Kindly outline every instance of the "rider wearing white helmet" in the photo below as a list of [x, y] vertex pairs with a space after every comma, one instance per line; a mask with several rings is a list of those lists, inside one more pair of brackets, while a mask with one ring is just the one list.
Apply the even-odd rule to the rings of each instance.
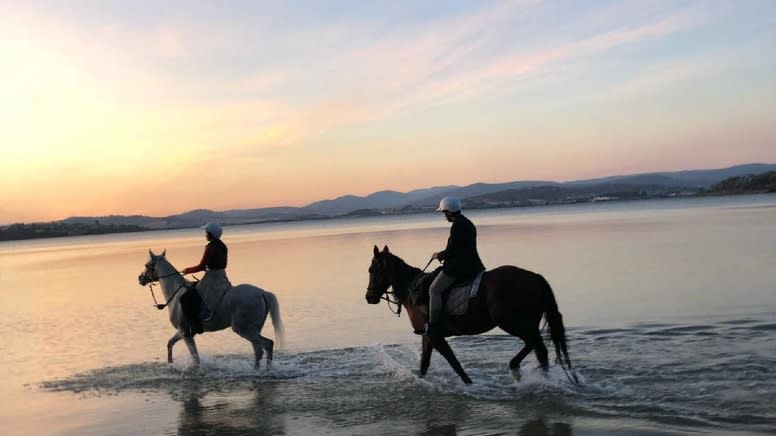
[[432, 259], [436, 259], [443, 263], [443, 268], [431, 284], [429, 291], [430, 296], [429, 307], [429, 321], [423, 333], [428, 335], [435, 339], [441, 332], [441, 319], [443, 312], [443, 293], [455, 283], [468, 281], [485, 269], [477, 251], [476, 242], [476, 229], [473, 223], [461, 213], [461, 202], [457, 198], [449, 196], [442, 199], [437, 210], [443, 212], [447, 220], [452, 223], [447, 244], [444, 250], [432, 254]]
[[228, 247], [220, 240], [223, 230], [221, 226], [215, 223], [208, 223], [201, 227], [206, 233], [207, 244], [202, 258], [199, 264], [191, 267], [185, 268], [180, 272], [184, 275], [201, 271], [205, 271], [203, 278], [196, 286], [199, 295], [187, 290], [181, 297], [182, 307], [189, 320], [190, 326], [188, 336], [203, 332], [203, 327], [200, 318], [200, 295], [211, 308], [215, 309], [226, 291], [231, 288], [231, 284], [226, 276], [225, 269], [227, 265]]

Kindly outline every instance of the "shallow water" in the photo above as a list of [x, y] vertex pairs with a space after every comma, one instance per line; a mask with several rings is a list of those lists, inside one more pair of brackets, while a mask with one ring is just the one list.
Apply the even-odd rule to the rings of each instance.
[[532, 355], [523, 362], [524, 379], [515, 384], [506, 366], [520, 347], [519, 340], [499, 333], [454, 339], [451, 346], [476, 384], [465, 387], [440, 356], [434, 354], [428, 377], [418, 378], [419, 345], [405, 316], [397, 318], [383, 305], [366, 305], [364, 297], [372, 244], [386, 245], [409, 263], [420, 266], [445, 243], [448, 223], [432, 215], [227, 227], [224, 238], [230, 247], [230, 280], [254, 283], [278, 294], [287, 334], [284, 348], [278, 352], [272, 370], [253, 370], [251, 346], [228, 330], [197, 337], [203, 367], [193, 371], [184, 344], [177, 345], [174, 365], [167, 365], [165, 343], [173, 332], [166, 315], [151, 308], [151, 296], [136, 281], [150, 249], [167, 249], [167, 256], [179, 269], [199, 261], [203, 236], [195, 230], [0, 243], [0, 397], [3, 434], [235, 434], [249, 432], [256, 434], [601, 434], [767, 433], [776, 431], [776, 278], [771, 271], [776, 257], [776, 195], [475, 211], [468, 215], [478, 224], [480, 252], [486, 265], [514, 264], [543, 274], [554, 288], [568, 331], [571, 356], [585, 383], [572, 386], [557, 366], [545, 378]]

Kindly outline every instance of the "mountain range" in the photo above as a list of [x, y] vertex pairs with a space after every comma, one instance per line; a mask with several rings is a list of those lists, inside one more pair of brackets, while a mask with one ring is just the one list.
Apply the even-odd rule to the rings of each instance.
[[633, 174], [567, 182], [539, 181], [518, 181], [502, 183], [477, 183], [465, 186], [448, 185], [415, 190], [403, 193], [389, 190], [376, 192], [365, 196], [346, 195], [333, 199], [318, 201], [302, 207], [273, 207], [219, 211], [198, 209], [179, 214], [162, 217], [112, 215], [97, 217], [71, 217], [57, 222], [68, 224], [93, 223], [137, 226], [149, 229], [162, 229], [194, 227], [212, 221], [228, 225], [261, 222], [318, 219], [346, 216], [409, 213], [433, 210], [441, 197], [452, 195], [461, 199], [466, 208], [517, 206], [538, 204], [567, 203], [643, 197], [690, 195], [703, 191], [725, 179], [776, 170], [776, 164], [746, 164], [720, 169], [696, 170]]

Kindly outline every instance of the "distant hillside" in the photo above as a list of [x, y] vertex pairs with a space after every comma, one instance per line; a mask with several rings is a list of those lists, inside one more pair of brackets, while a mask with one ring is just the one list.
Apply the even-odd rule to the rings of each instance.
[[674, 172], [661, 172], [616, 176], [569, 182], [568, 185], [592, 185], [613, 182], [635, 184], [652, 184], [699, 188], [707, 188], [727, 178], [776, 170], [776, 164], [767, 164], [756, 163], [735, 166], [719, 169], [678, 171]]
[[733, 194], [756, 193], [767, 193], [776, 192], [776, 171], [770, 171], [760, 174], [751, 174], [733, 177], [726, 179], [714, 185], [708, 192], [712, 194]]
[[[382, 191], [363, 197], [350, 195], [331, 200], [320, 201], [307, 206], [303, 209], [326, 214], [346, 214], [357, 211], [362, 214], [364, 210], [429, 209], [436, 207], [440, 198], [450, 195], [466, 200], [470, 207], [474, 204], [488, 204], [489, 200], [484, 196], [506, 191], [516, 191], [540, 187], [554, 186], [568, 189], [563, 195], [590, 197], [589, 193], [596, 192], [600, 195], [616, 194], [620, 197], [630, 196], [625, 192], [640, 191], [646, 192], [650, 195], [661, 195], [661, 193], [695, 191], [704, 189], [729, 177], [772, 170], [776, 170], [776, 164], [746, 164], [720, 169], [682, 171], [625, 175], [561, 183], [549, 181], [519, 181], [495, 184], [477, 183], [465, 186], [447, 186], [401, 193], [394, 191]], [[584, 191], [574, 191], [577, 187]]]
[[649, 184], [615, 183], [611, 182], [591, 185], [577, 186], [553, 185], [539, 186], [521, 189], [513, 189], [467, 198], [465, 202], [467, 208], [499, 207], [520, 206], [565, 203], [572, 203], [596, 201], [606, 201], [641, 198], [651, 198], [663, 196], [692, 195], [698, 191], [694, 189], [676, 186], [668, 186], [657, 184]]
[[133, 225], [119, 224], [102, 224], [93, 220], [91, 223], [45, 223], [23, 224], [16, 224], [0, 227], [0, 241], [18, 240], [61, 237], [106, 234], [145, 231], [149, 229]]
[[[748, 164], [719, 169], [633, 174], [561, 183], [549, 181], [518, 181], [503, 183], [477, 183], [465, 186], [452, 185], [413, 190], [405, 193], [387, 190], [363, 196], [347, 195], [332, 199], [314, 202], [304, 207], [275, 207], [218, 211], [199, 209], [164, 217], [110, 215], [98, 217], [71, 217], [51, 224], [75, 225], [78, 230], [48, 229], [59, 233], [87, 230], [97, 232], [134, 231], [138, 229], [168, 229], [197, 227], [211, 221], [227, 225], [281, 221], [319, 219], [335, 217], [414, 213], [434, 210], [442, 196], [453, 195], [459, 197], [467, 208], [499, 207], [657, 197], [662, 196], [692, 195], [703, 192], [723, 194], [728, 193], [773, 192], [772, 175], [757, 176], [757, 174], [776, 172], [776, 164]], [[40, 235], [47, 234], [40, 226], [34, 234]], [[4, 231], [10, 226], [0, 227]]]
[[441, 197], [448, 196], [453, 196], [464, 199], [507, 190], [522, 189], [540, 186], [555, 185], [559, 185], [558, 183], [549, 181], [518, 181], [495, 184], [481, 183], [477, 183], [463, 187], [453, 187], [416, 201], [410, 202], [411, 205], [420, 207], [425, 206], [437, 206]]
[[332, 200], [324, 200], [313, 203], [305, 207], [305, 209], [325, 214], [332, 214], [345, 213], [359, 209], [394, 208], [402, 206], [404, 203], [405, 194], [395, 191], [386, 190], [378, 192], [362, 197], [351, 195], [342, 196]]
[[381, 191], [362, 197], [351, 195], [342, 196], [332, 200], [326, 200], [315, 202], [302, 208], [308, 211], [326, 214], [342, 214], [364, 209], [397, 209], [409, 205], [421, 205], [429, 203], [430, 199], [435, 199], [431, 202], [438, 202], [440, 197], [446, 195], [450, 192], [460, 188], [456, 186], [443, 186], [416, 190], [405, 193], [394, 191]]

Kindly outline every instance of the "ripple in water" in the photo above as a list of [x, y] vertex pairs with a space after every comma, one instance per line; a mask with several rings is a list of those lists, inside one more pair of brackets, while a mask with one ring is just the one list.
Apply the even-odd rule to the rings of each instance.
[[270, 386], [287, 413], [315, 413], [332, 422], [350, 426], [368, 419], [389, 419], [397, 414], [410, 419], [421, 419], [432, 407], [453, 407], [484, 408], [484, 419], [494, 420], [517, 409], [576, 416], [639, 419], [674, 428], [724, 428], [763, 431], [773, 430], [776, 412], [772, 399], [776, 397], [776, 333], [776, 325], [763, 319], [727, 320], [709, 325], [676, 325], [657, 323], [640, 323], [629, 328], [569, 330], [570, 353], [582, 380], [582, 387], [571, 384], [559, 366], [553, 366], [547, 375], [538, 369], [533, 355], [524, 361], [522, 381], [515, 383], [506, 365], [521, 347], [518, 339], [503, 335], [454, 338], [450, 343], [475, 384], [466, 387], [436, 352], [426, 379], [418, 377], [419, 345], [378, 345], [293, 354], [277, 353], [273, 369], [256, 371], [245, 355], [202, 356], [202, 366], [192, 371], [187, 363], [140, 363], [104, 368], [40, 384], [44, 390], [101, 395], [128, 391], [176, 393], [195, 387], [199, 395], [254, 392], [258, 387]]

